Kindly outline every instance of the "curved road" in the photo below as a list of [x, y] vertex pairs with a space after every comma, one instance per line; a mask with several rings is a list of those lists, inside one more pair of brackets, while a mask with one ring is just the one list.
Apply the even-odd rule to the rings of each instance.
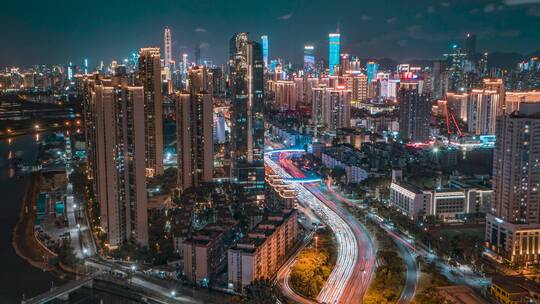
[[[362, 303], [363, 297], [370, 283], [374, 268], [375, 256], [372, 241], [364, 227], [357, 222], [348, 212], [330, 200], [320, 191], [319, 187], [312, 184], [297, 184], [299, 202], [312, 210], [328, 225], [335, 235], [338, 246], [338, 254], [336, 265], [317, 299], [320, 303]], [[278, 165], [266, 155], [265, 161], [276, 173], [283, 177], [288, 178], [292, 176], [296, 178], [302, 178], [306, 176], [286, 158], [280, 157]], [[280, 153], [281, 157], [287, 153]]]
[[[411, 244], [401, 237], [387, 228], [383, 223], [379, 222], [379, 226], [391, 236], [398, 248], [400, 255], [405, 262], [407, 270], [406, 273], [406, 280], [405, 285], [397, 302], [397, 304], [403, 304], [410, 303], [414, 298], [416, 293], [418, 282], [418, 273], [419, 271], [415, 259], [417, 250]], [[329, 179], [326, 183], [328, 191], [339, 200], [350, 206], [355, 206], [352, 202], [335, 192], [332, 188]]]

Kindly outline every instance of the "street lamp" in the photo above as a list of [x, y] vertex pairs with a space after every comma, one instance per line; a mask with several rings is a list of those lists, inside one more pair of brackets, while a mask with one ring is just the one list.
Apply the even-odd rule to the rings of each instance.
[[176, 291], [172, 290], [174, 291], [171, 291], [171, 297], [175, 297], [176, 295]]

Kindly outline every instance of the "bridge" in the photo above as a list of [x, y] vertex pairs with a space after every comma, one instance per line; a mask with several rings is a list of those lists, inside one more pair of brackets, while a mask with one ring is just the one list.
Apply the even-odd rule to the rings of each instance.
[[[283, 178], [283, 182], [285, 183], [298, 184], [306, 184], [322, 182], [320, 177], [291, 177], [289, 178]], [[282, 148], [284, 149], [279, 149], [269, 150], [265, 151], [264, 155], [269, 157], [282, 153], [292, 153], [301, 154], [306, 153], [306, 150], [301, 148]]]
[[60, 299], [65, 301], [69, 300], [69, 294], [83, 287], [92, 287], [94, 279], [105, 273], [99, 271], [80, 279], [73, 281], [69, 282], [65, 284], [55, 288], [51, 288], [50, 291], [29, 299], [20, 301], [23, 304], [41, 304], [48, 303], [53, 300]]

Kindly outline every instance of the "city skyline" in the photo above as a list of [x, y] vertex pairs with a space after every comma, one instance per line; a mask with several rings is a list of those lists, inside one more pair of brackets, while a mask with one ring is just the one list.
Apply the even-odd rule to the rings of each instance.
[[[91, 67], [97, 66], [100, 61], [120, 60], [139, 48], [146, 46], [158, 46], [163, 49], [163, 28], [168, 25], [173, 33], [173, 59], [178, 61], [181, 53], [188, 53], [193, 58], [195, 46], [200, 45], [203, 59], [209, 59], [218, 64], [226, 62], [227, 38], [235, 32], [248, 31], [252, 37], [269, 36], [271, 58], [282, 57], [301, 64], [303, 44], [314, 44], [316, 58], [327, 58], [327, 35], [339, 28], [342, 35], [342, 50], [364, 58], [421, 59], [432, 59], [447, 51], [453, 43], [462, 41], [468, 31], [477, 34], [479, 50], [513, 52], [524, 54], [540, 49], [540, 33], [534, 30], [540, 25], [540, 2], [535, 0], [524, 1], [506, 0], [501, 1], [470, 1], [466, 3], [410, 1], [405, 4], [346, 1], [333, 5], [319, 1], [298, 1], [271, 3], [259, 1], [238, 3], [234, 8], [224, 1], [210, 3], [193, 3], [181, 1], [174, 4], [157, 2], [153, 13], [143, 11], [143, 3], [134, 2], [129, 6], [113, 2], [106, 5], [107, 10], [98, 10], [106, 6], [95, 5], [86, 7], [80, 4], [32, 3], [31, 10], [21, 8], [20, 4], [11, 2], [5, 5], [0, 15], [7, 24], [17, 24], [24, 20], [26, 26], [4, 33], [3, 39], [11, 42], [0, 50], [0, 66], [43, 64], [74, 62], [80, 66], [86, 57]], [[321, 11], [325, 11], [325, 18], [317, 18]], [[343, 10], [348, 6], [358, 9]], [[56, 17], [51, 13], [62, 12]]]

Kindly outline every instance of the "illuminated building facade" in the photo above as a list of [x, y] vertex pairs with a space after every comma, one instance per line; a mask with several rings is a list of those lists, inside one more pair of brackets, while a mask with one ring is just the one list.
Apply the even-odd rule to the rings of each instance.
[[93, 155], [92, 162], [95, 183], [96, 195], [100, 208], [100, 225], [107, 233], [107, 243], [112, 246], [118, 246], [131, 239], [144, 247], [148, 245], [148, 234], [145, 149], [145, 118], [144, 91], [143, 87], [129, 87], [125, 83], [119, 84], [109, 80], [88, 81], [88, 109], [91, 114], [85, 117], [93, 127], [92, 137], [87, 138], [90, 143], [91, 150], [88, 154]]
[[160, 52], [160, 48], [143, 48], [139, 50], [138, 69], [139, 72], [138, 77], [139, 83], [144, 87], [145, 121], [146, 156], [147, 168], [147, 176], [159, 175], [163, 173], [163, 120], [161, 71]]
[[429, 125], [431, 110], [431, 106], [429, 96], [428, 94], [421, 94], [420, 83], [418, 82], [401, 82], [401, 87], [398, 93], [398, 101], [400, 109], [400, 121], [399, 119], [400, 134], [403, 139], [409, 140], [415, 142], [423, 142], [429, 139]]
[[340, 60], [340, 34], [338, 33], [330, 33], [329, 36], [329, 75], [334, 75], [335, 69], [337, 65], [338, 67]]
[[368, 79], [368, 83], [371, 83], [375, 78], [378, 72], [379, 64], [375, 62], [371, 61], [370, 61], [366, 63], [366, 72]]
[[314, 46], [312, 45], [308, 45], [304, 46], [304, 59], [303, 57], [304, 63], [304, 71], [307, 75], [311, 74], [315, 72], [315, 65]]
[[263, 198], [264, 188], [264, 165], [263, 161], [264, 145], [264, 127], [263, 104], [264, 84], [263, 75], [264, 67], [261, 44], [249, 40], [247, 33], [242, 32], [234, 35], [230, 41], [230, 58], [229, 62], [231, 99], [231, 139], [232, 145], [231, 154], [231, 180], [242, 185], [244, 190], [249, 198], [258, 200]]
[[208, 89], [208, 73], [206, 67], [196, 67], [189, 70], [189, 92], [180, 93], [176, 93], [177, 145], [178, 187], [182, 191], [193, 186], [197, 186], [205, 182], [211, 182], [213, 175], [213, 104], [212, 97]]
[[522, 103], [519, 111], [499, 117], [497, 127], [497, 139], [494, 154], [493, 173], [493, 187], [495, 195], [495, 203], [491, 214], [486, 217], [486, 240], [488, 247], [504, 258], [508, 262], [520, 266], [540, 263], [540, 117], [540, 103]]
[[262, 47], [264, 66], [266, 68], [268, 68], [269, 58], [269, 42], [267, 34], [260, 37], [262, 38], [261, 39]]
[[164, 32], [164, 66], [170, 69], [171, 68], [172, 54], [172, 45], [171, 30], [169, 27], [165, 27]]

